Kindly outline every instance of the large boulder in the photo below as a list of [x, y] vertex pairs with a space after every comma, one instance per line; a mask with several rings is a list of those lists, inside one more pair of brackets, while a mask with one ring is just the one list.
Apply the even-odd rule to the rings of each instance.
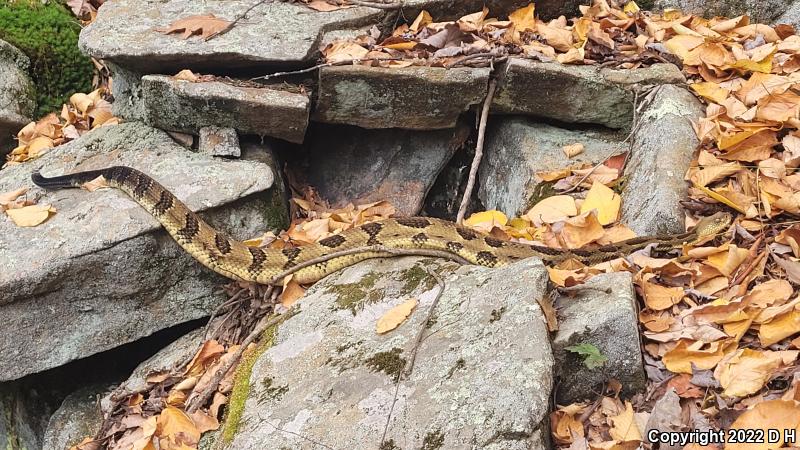
[[[222, 298], [214, 289], [224, 279], [205, 268], [177, 246], [152, 216], [119, 190], [91, 192], [75, 190], [44, 192], [36, 188], [31, 191], [41, 204], [50, 203], [59, 211], [44, 224], [30, 228], [17, 227], [7, 218], [0, 218], [0, 293], [0, 314], [7, 322], [0, 332], [0, 381], [14, 379], [127, 343], [174, 325], [206, 316]], [[96, 129], [80, 138], [50, 151], [40, 159], [6, 168], [0, 181], [0, 193], [31, 186], [30, 173], [38, 169], [48, 176], [115, 165], [128, 165], [150, 174], [214, 226], [238, 238], [249, 238], [264, 232], [272, 215], [267, 207], [274, 176], [268, 165], [251, 161], [222, 160], [185, 151], [164, 132], [135, 122]]]
[[454, 129], [422, 132], [405, 130], [365, 130], [357, 127], [320, 125], [314, 128], [307, 143], [309, 166], [303, 173], [309, 183], [316, 188], [320, 195], [337, 208], [350, 202], [359, 203], [387, 200], [393, 204], [401, 214], [411, 216], [420, 213], [425, 196], [442, 168], [469, 136], [469, 128], [462, 124]]
[[31, 120], [35, 107], [35, 88], [27, 72], [30, 64], [27, 56], [7, 42], [0, 40], [0, 159], [13, 148], [15, 134]]
[[[536, 172], [556, 170], [579, 163], [597, 163], [614, 153], [623, 153], [627, 148], [622, 143], [624, 136], [617, 132], [599, 127], [594, 129], [570, 130], [537, 122], [531, 118], [515, 116], [494, 116], [491, 120], [487, 130], [484, 158], [479, 169], [479, 186], [478, 195], [484, 207], [503, 211], [510, 216], [515, 216], [523, 213], [549, 193], [536, 177]], [[567, 157], [561, 147], [577, 143], [584, 144], [584, 152], [572, 158]]]
[[[299, 312], [267, 332], [270, 345], [254, 363], [248, 381], [235, 385], [233, 396], [246, 395], [244, 405], [232, 400], [222, 437], [228, 449], [276, 448], [309, 448], [314, 441], [330, 448], [424, 448], [546, 449], [549, 430], [547, 415], [551, 384], [552, 358], [546, 326], [537, 301], [544, 293], [548, 275], [542, 263], [534, 258], [498, 270], [471, 266], [457, 269], [453, 263], [412, 257], [367, 261], [333, 274], [315, 285], [299, 303]], [[376, 322], [391, 308], [416, 298], [419, 305], [400, 327], [386, 334], [376, 334]], [[400, 377], [422, 330], [424, 334], [410, 376]], [[431, 314], [439, 288], [425, 268], [443, 274], [447, 286]]]

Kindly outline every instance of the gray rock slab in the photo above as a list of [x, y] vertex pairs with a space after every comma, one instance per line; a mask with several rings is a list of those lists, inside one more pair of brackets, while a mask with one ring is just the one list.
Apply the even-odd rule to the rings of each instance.
[[356, 66], [332, 66], [319, 69], [318, 99], [312, 116], [314, 120], [327, 123], [355, 125], [364, 128], [440, 129], [454, 127], [460, 114], [468, 110], [471, 106], [482, 102], [486, 94], [490, 69], [456, 68], [450, 69], [427, 67], [410, 67], [397, 69]]
[[237, 158], [241, 156], [241, 149], [239, 145], [239, 139], [236, 130], [232, 128], [210, 127], [204, 127], [199, 130], [199, 136], [198, 151], [201, 153], [216, 156]]
[[[207, 315], [222, 297], [213, 290], [223, 279], [200, 265], [174, 243], [156, 220], [122, 192], [110, 189], [91, 193], [81, 190], [41, 191], [36, 188], [29, 194], [42, 196], [38, 203], [50, 203], [59, 211], [46, 222], [33, 228], [18, 228], [7, 217], [0, 220], [0, 310], [6, 322], [0, 333], [0, 380], [14, 379], [127, 343], [165, 328]], [[274, 178], [268, 165], [250, 161], [222, 160], [187, 152], [162, 131], [134, 122], [96, 129], [81, 138], [54, 149], [39, 159], [4, 169], [0, 184], [0, 193], [31, 185], [30, 173], [38, 169], [48, 176], [115, 165], [129, 165], [152, 175], [192, 209], [201, 212], [212, 225], [240, 239], [252, 237], [266, 230], [269, 213], [265, 198]]]
[[232, 128], [240, 132], [275, 137], [296, 143], [302, 143], [306, 131], [310, 102], [306, 94], [268, 88], [243, 87], [216, 81], [206, 82], [194, 82], [179, 80], [164, 75], [145, 75], [141, 81], [141, 95], [145, 117], [133, 119], [142, 119], [151, 125], [159, 128], [196, 134], [203, 128], [209, 126]]
[[99, 405], [101, 397], [107, 393], [111, 386], [104, 385], [95, 385], [82, 388], [67, 396], [57, 410], [50, 417], [43, 440], [42, 450], [63, 450], [79, 443], [83, 438], [94, 435], [98, 430], [102, 421]]
[[641, 123], [633, 135], [633, 146], [626, 170], [628, 178], [623, 196], [622, 221], [639, 235], [649, 235], [680, 232], [684, 231], [682, 209], [678, 201], [685, 199], [687, 187], [683, 177], [691, 162], [693, 153], [699, 144], [691, 123], [704, 115], [704, 108], [694, 95], [685, 88], [672, 85], [664, 85], [654, 91], [640, 113]]
[[196, 36], [183, 40], [179, 34], [166, 35], [155, 29], [166, 29], [173, 22], [190, 16], [213, 14], [221, 19], [232, 20], [252, 6], [254, 2], [247, 0], [119, 0], [103, 5], [98, 12], [97, 19], [83, 30], [78, 44], [83, 52], [98, 59], [104, 59], [142, 73], [173, 73], [186, 68], [198, 71], [262, 68], [270, 66], [295, 66], [311, 62], [316, 58], [321, 37], [325, 32], [355, 28], [378, 22], [385, 12], [379, 9], [361, 7], [341, 9], [333, 12], [321, 13], [292, 2], [265, 2], [253, 9], [244, 20], [226, 33], [209, 40]]
[[[641, 355], [635, 294], [630, 273], [621, 272], [597, 275], [576, 289], [574, 296], [566, 295], [559, 297], [556, 303], [559, 321], [559, 328], [552, 342], [556, 365], [556, 400], [558, 404], [567, 404], [591, 398], [606, 381], [613, 378], [621, 382], [627, 396], [641, 391], [645, 386], [646, 380]], [[565, 348], [582, 343], [594, 345], [608, 360], [600, 368], [590, 369], [585, 366], [583, 357]]]
[[49, 416], [54, 410], [57, 405], [52, 405], [34, 390], [26, 389], [17, 383], [1, 383], [0, 388], [0, 448], [12, 450], [23, 449], [41, 449], [43, 435]]
[[[533, 118], [517, 116], [492, 116], [488, 127], [483, 158], [479, 171], [479, 186], [478, 195], [484, 207], [503, 211], [510, 217], [522, 214], [540, 199], [543, 193], [539, 189], [540, 184], [535, 176], [536, 172], [554, 170], [582, 162], [597, 163], [613, 153], [620, 153], [627, 150], [627, 144], [621, 144], [624, 137], [621, 133], [604, 128], [569, 130], [537, 122]], [[561, 147], [581, 142], [585, 148], [583, 153], [568, 159]]]
[[[250, 378], [250, 391], [236, 435], [227, 449], [280, 448], [379, 448], [386, 423], [388, 427], [382, 448], [511, 449], [546, 449], [549, 426], [547, 419], [552, 363], [548, 334], [537, 298], [543, 295], [548, 275], [540, 261], [531, 259], [500, 269], [463, 266], [454, 272], [454, 263], [410, 257], [363, 262], [334, 274], [314, 286], [299, 303], [301, 311], [277, 327], [273, 344], [255, 362]], [[439, 288], [425, 270], [425, 266], [444, 275], [446, 287], [433, 314], [433, 322], [421, 344], [410, 377], [395, 384], [396, 375], [406, 362]], [[376, 321], [394, 306], [418, 298], [419, 304], [406, 322], [385, 335], [376, 334]]]
[[391, 202], [401, 214], [410, 216], [418, 214], [422, 208], [425, 196], [441, 170], [458, 148], [462, 146], [469, 134], [469, 129], [463, 124], [454, 129], [430, 131], [392, 130], [367, 130], [355, 127], [322, 125], [314, 128], [306, 145], [309, 150], [309, 167], [302, 172], [309, 183], [317, 189], [318, 193], [335, 207], [343, 206], [351, 202], [355, 204], [384, 200]]
[[776, 24], [788, 24], [794, 26], [796, 31], [800, 30], [800, 3], [796, 2], [792, 2], [791, 6], [779, 17], [775, 21]]
[[741, 15], [749, 15], [752, 23], [771, 23], [795, 2], [791, 0], [653, 0], [651, 6], [645, 4], [641, 6], [659, 12], [666, 8], [677, 8], [684, 12], [698, 15], [707, 18], [719, 16], [726, 17], [733, 17]]
[[629, 128], [633, 117], [634, 91], [648, 85], [685, 83], [685, 79], [677, 67], [670, 64], [657, 64], [646, 68], [618, 70], [588, 66], [566, 65], [511, 58], [501, 71], [501, 79], [492, 104], [492, 113], [533, 115], [571, 123], [593, 123], [615, 128]]
[[14, 138], [19, 130], [31, 121], [35, 106], [35, 88], [28, 74], [29, 66], [29, 59], [19, 50], [7, 42], [0, 40], [0, 157], [8, 153], [15, 145]]

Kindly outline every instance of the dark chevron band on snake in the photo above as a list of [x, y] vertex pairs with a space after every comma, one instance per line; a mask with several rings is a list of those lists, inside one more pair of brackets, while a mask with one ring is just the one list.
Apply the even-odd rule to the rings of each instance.
[[[99, 170], [88, 171], [48, 178], [34, 172], [31, 179], [36, 185], [46, 189], [76, 188], [100, 176], [104, 177], [108, 185], [122, 190], [149, 212], [159, 221], [179, 245], [202, 264], [216, 272], [232, 279], [266, 284], [274, 281], [275, 277], [298, 265], [333, 253], [372, 246], [396, 249], [420, 249], [444, 251], [462, 258], [473, 264], [491, 267], [500, 267], [525, 258], [534, 257], [556, 263], [572, 257], [590, 266], [591, 265], [623, 256], [652, 244], [661, 249], [678, 248], [682, 245], [724, 231], [730, 223], [732, 217], [726, 213], [719, 213], [704, 219], [690, 232], [672, 235], [633, 238], [616, 244], [589, 248], [565, 250], [505, 241], [444, 220], [422, 217], [394, 218], [366, 224], [323, 239], [314, 244], [280, 250], [251, 247], [229, 237], [211, 227], [159, 183], [144, 173], [129, 167], [117, 166]], [[337, 257], [302, 268], [295, 272], [295, 280], [301, 283], [312, 283], [331, 273], [366, 259], [391, 256], [384, 251], [364, 251]]]

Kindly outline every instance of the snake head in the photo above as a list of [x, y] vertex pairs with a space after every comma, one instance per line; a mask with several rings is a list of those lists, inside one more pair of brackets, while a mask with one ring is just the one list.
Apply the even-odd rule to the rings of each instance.
[[727, 212], [719, 212], [708, 217], [702, 218], [697, 224], [694, 229], [696, 231], [698, 238], [713, 236], [725, 231], [730, 225], [732, 221], [732, 215]]

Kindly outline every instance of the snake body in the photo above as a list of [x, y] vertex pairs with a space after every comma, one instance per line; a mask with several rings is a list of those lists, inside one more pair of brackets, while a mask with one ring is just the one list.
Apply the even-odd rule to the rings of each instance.
[[[345, 267], [366, 259], [389, 256], [387, 252], [373, 249], [435, 250], [460, 257], [470, 263], [490, 267], [500, 267], [525, 258], [536, 257], [545, 261], [557, 263], [569, 258], [575, 258], [589, 265], [613, 259], [654, 244], [661, 248], [675, 248], [703, 237], [718, 234], [730, 225], [731, 216], [726, 213], [719, 213], [704, 219], [690, 232], [680, 234], [634, 238], [615, 244], [586, 249], [565, 250], [505, 241], [444, 220], [425, 217], [394, 218], [365, 224], [323, 239], [314, 244], [294, 248], [274, 249], [251, 247], [229, 237], [207, 224], [169, 191], [149, 176], [130, 167], [117, 166], [99, 170], [87, 171], [49, 178], [34, 172], [32, 179], [35, 184], [46, 189], [75, 188], [102, 175], [109, 186], [121, 189], [156, 218], [180, 246], [203, 265], [224, 276], [237, 280], [268, 284], [277, 282], [276, 277], [299, 265], [304, 266], [294, 273], [294, 279], [300, 283], [311, 283]], [[314, 263], [310, 263], [341, 251], [347, 254]]]

